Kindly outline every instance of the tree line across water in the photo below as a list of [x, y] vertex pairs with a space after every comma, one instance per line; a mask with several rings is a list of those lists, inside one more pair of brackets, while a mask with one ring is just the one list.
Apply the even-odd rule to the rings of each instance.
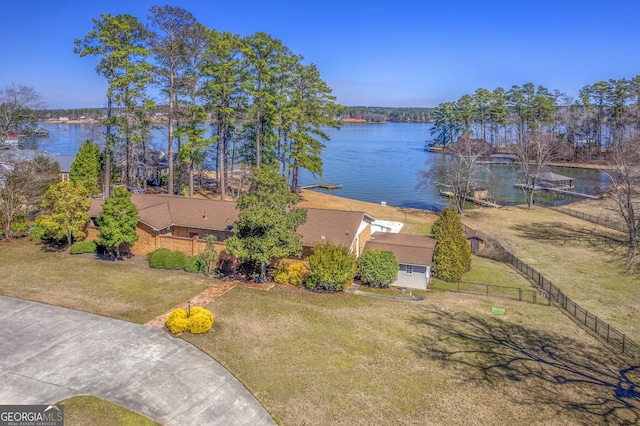
[[440, 104], [433, 112], [434, 124], [432, 132], [436, 142], [445, 146], [457, 140], [461, 135], [468, 133], [495, 146], [505, 146], [521, 142], [530, 135], [549, 134], [565, 142], [577, 155], [586, 149], [591, 157], [600, 155], [603, 149], [609, 148], [626, 138], [633, 137], [640, 126], [640, 75], [629, 79], [601, 81], [584, 87], [580, 90], [578, 99], [573, 99], [564, 93], [531, 83], [512, 86], [509, 90], [499, 87], [491, 91], [480, 87], [472, 94], [466, 94], [457, 100]]

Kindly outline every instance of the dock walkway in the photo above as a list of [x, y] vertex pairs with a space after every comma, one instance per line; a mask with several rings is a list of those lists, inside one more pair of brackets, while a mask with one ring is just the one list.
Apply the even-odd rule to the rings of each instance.
[[[502, 206], [498, 204], [487, 200], [474, 198], [469, 196], [464, 197], [467, 201], [487, 207], [499, 208]], [[440, 191], [440, 195], [445, 196], [451, 198], [455, 197], [454, 196], [453, 192], [449, 191]]]
[[302, 189], [314, 189], [318, 188], [323, 189], [338, 189], [342, 188], [342, 184], [337, 183], [323, 182], [317, 182], [319, 183], [314, 183], [300, 186], [299, 188]]
[[[597, 200], [603, 198], [600, 196], [592, 195], [583, 193], [575, 192], [577, 191], [562, 188], [543, 186], [536, 185], [534, 190], [544, 190], [561, 194], [570, 195], [585, 198]], [[514, 184], [514, 187], [521, 189], [525, 188], [529, 185], [523, 184]]]

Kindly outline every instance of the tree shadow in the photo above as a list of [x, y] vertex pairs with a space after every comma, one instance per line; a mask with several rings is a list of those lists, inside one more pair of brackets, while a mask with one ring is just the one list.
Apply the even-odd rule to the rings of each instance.
[[555, 245], [560, 245], [580, 243], [586, 243], [598, 249], [606, 249], [614, 251], [625, 247], [626, 242], [623, 236], [616, 235], [612, 233], [603, 232], [597, 225], [589, 226], [575, 226], [562, 222], [533, 222], [514, 226], [511, 228], [518, 232], [520, 236], [524, 238], [552, 243]]
[[565, 415], [569, 412], [580, 424], [638, 424], [640, 420], [640, 365], [630, 365], [630, 361], [599, 345], [593, 346], [571, 338], [510, 323], [500, 319], [479, 317], [464, 313], [455, 314], [428, 307], [418, 316], [414, 317], [413, 321], [421, 331], [412, 348], [419, 356], [442, 363], [443, 367], [455, 370], [463, 381], [470, 385], [513, 386], [514, 382], [520, 382], [516, 392], [504, 392], [504, 398], [510, 398], [515, 405], [525, 404], [538, 407], [543, 405]]

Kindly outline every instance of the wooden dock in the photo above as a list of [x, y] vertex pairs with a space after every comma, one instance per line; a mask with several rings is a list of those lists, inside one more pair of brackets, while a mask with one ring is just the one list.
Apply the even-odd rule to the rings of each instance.
[[[576, 192], [577, 191], [561, 188], [542, 186], [536, 185], [535, 190], [543, 190], [551, 192], [579, 197], [584, 198], [597, 200], [602, 198], [601, 196], [597, 196], [593, 195]], [[529, 185], [523, 184], [514, 184], [514, 188], [524, 189]]]
[[[474, 198], [469, 196], [468, 196], [464, 198], [466, 199], [466, 200], [475, 204], [480, 204], [481, 206], [488, 207], [498, 208], [502, 207], [498, 204], [487, 200]], [[453, 192], [449, 191], [444, 191], [440, 190], [440, 195], [445, 196], [451, 198], [455, 197], [454, 196]]]
[[315, 183], [311, 184], [303, 185], [298, 188], [303, 189], [325, 189], [327, 190], [338, 189], [342, 188], [342, 184], [337, 183], [323, 182], [318, 182], [320, 183]]

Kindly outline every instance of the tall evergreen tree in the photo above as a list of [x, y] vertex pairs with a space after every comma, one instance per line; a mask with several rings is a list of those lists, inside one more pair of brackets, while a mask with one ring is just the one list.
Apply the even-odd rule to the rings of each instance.
[[152, 32], [149, 38], [149, 42], [154, 61], [154, 74], [156, 82], [165, 96], [168, 103], [167, 123], [168, 129], [168, 194], [174, 194], [174, 166], [173, 161], [174, 145], [173, 141], [178, 105], [176, 101], [180, 82], [189, 68], [189, 43], [193, 40], [192, 36], [199, 24], [191, 13], [182, 8], [167, 5], [163, 6], [154, 6], [150, 9], [151, 15], [149, 16]]
[[[113, 110], [116, 95], [118, 90], [127, 90], [130, 84], [136, 84], [135, 79], [139, 77], [139, 57], [147, 54], [146, 49], [141, 45], [146, 35], [144, 28], [134, 16], [126, 14], [114, 16], [110, 14], [101, 14], [99, 18], [93, 18], [93, 29], [83, 38], [74, 40], [75, 47], [73, 51], [82, 57], [90, 55], [100, 58], [99, 62], [96, 68], [97, 73], [105, 77], [107, 81], [107, 107], [105, 124], [106, 128], [105, 147], [105, 168], [103, 189], [106, 198], [110, 195], [111, 172], [111, 151], [117, 139], [112, 129], [115, 124]], [[120, 93], [120, 100], [130, 99], [130, 94]], [[132, 73], [132, 69], [138, 72]]]
[[247, 96], [245, 84], [247, 77], [245, 69], [247, 65], [242, 54], [244, 46], [243, 40], [237, 35], [227, 32], [218, 32], [212, 29], [208, 35], [206, 54], [202, 63], [201, 72], [204, 79], [203, 96], [215, 127], [214, 131], [217, 137], [217, 156], [218, 186], [221, 195], [221, 199], [225, 200], [227, 187], [227, 165], [230, 137], [247, 104]]
[[245, 39], [244, 55], [248, 63], [248, 82], [250, 86], [249, 91], [252, 101], [252, 111], [254, 130], [255, 154], [255, 167], [260, 167], [264, 159], [264, 155], [267, 154], [267, 163], [273, 163], [276, 158], [276, 154], [273, 146], [278, 137], [275, 131], [275, 121], [277, 117], [277, 107], [280, 102], [278, 98], [283, 94], [278, 91], [278, 80], [283, 77], [285, 68], [291, 64], [292, 52], [278, 40], [263, 32], [258, 32]]
[[92, 196], [100, 192], [100, 151], [98, 146], [87, 139], [80, 147], [76, 154], [76, 158], [72, 164], [69, 174], [70, 181], [74, 183], [81, 183], [89, 192]]
[[298, 196], [290, 192], [286, 179], [277, 172], [274, 168], [264, 165], [260, 168], [255, 168], [249, 190], [237, 200], [238, 220], [234, 225], [232, 231], [234, 235], [226, 241], [228, 251], [237, 258], [245, 262], [250, 262], [260, 266], [260, 279], [264, 281], [266, 274], [266, 266], [273, 261], [293, 254], [300, 255], [302, 248], [301, 236], [295, 230], [306, 221], [306, 210], [294, 207], [298, 200]]
[[439, 217], [432, 227], [432, 235], [437, 241], [434, 253], [434, 273], [437, 277], [446, 281], [460, 281], [464, 273], [469, 272], [471, 265], [471, 252], [470, 247], [465, 238], [461, 221], [460, 216], [453, 208], [447, 208], [442, 211]]
[[312, 64], [307, 66], [297, 63], [296, 72], [292, 80], [290, 98], [285, 109], [288, 123], [283, 123], [287, 129], [286, 133], [290, 140], [288, 156], [288, 165], [292, 173], [291, 180], [291, 188], [294, 193], [298, 192], [299, 169], [303, 168], [315, 175], [322, 175], [322, 150], [324, 146], [320, 140], [328, 140], [329, 136], [325, 133], [324, 128], [328, 127], [339, 128], [342, 122], [336, 118], [343, 107], [335, 103], [335, 97], [331, 95], [331, 90], [321, 78], [316, 66]]
[[115, 188], [112, 196], [105, 201], [103, 205], [103, 209], [97, 220], [99, 231], [99, 243], [111, 251], [115, 251], [116, 258], [120, 258], [123, 244], [133, 245], [139, 239], [136, 230], [138, 219], [138, 211], [136, 206], [131, 200], [131, 193], [121, 188]]

